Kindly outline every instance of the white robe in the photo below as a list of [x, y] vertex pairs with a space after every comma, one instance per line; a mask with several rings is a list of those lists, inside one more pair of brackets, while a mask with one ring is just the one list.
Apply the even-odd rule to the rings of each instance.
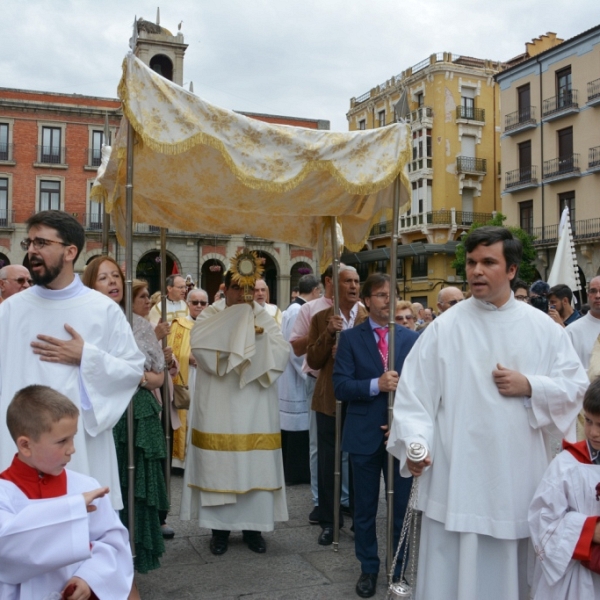
[[[289, 359], [284, 371], [277, 383], [279, 399], [281, 429], [287, 431], [305, 431], [309, 429], [310, 420], [309, 415], [310, 407], [307, 401], [305, 387], [305, 382], [307, 375], [303, 372], [302, 367], [304, 360], [304, 354], [298, 358], [290, 348]], [[285, 340], [288, 341], [302, 305], [293, 302], [283, 314], [282, 327], [282, 334]]]
[[563, 450], [551, 463], [535, 493], [529, 512], [529, 522], [532, 540], [537, 556], [532, 591], [536, 600], [578, 600], [600, 598], [600, 574], [594, 573], [572, 558], [587, 517], [600, 516], [600, 503], [596, 498], [596, 487], [600, 482], [600, 465], [580, 463], [569, 451]]
[[594, 345], [600, 334], [600, 319], [593, 317], [589, 311], [586, 315], [566, 327], [566, 331], [585, 369], [588, 369], [591, 355]]
[[31, 500], [12, 482], [0, 480], [0, 600], [42, 600], [54, 592], [60, 592], [73, 575], [85, 580], [100, 600], [125, 600], [130, 592], [133, 578], [133, 565], [128, 534], [106, 496], [93, 502], [98, 509], [88, 514], [82, 494], [102, 486], [92, 478], [67, 470], [67, 495], [49, 499]]
[[[191, 442], [188, 448], [180, 517], [184, 521], [198, 516], [200, 526], [215, 529], [272, 531], [275, 521], [288, 520], [281, 452], [277, 389], [274, 383], [283, 370], [287, 361], [289, 349], [272, 317], [258, 305], [236, 305], [223, 310], [224, 303], [204, 309], [191, 333], [192, 351], [198, 363], [198, 377], [190, 426]], [[227, 449], [221, 444], [224, 439], [236, 444], [255, 438], [260, 445], [264, 440], [274, 440], [279, 437], [277, 448], [245, 448]], [[207, 447], [199, 438], [216, 441]], [[264, 329], [263, 333], [255, 334], [254, 324]]]
[[[113, 300], [84, 286], [76, 275], [74, 283], [63, 290], [54, 291], [36, 286], [17, 294], [0, 304], [0, 386], [0, 472], [8, 467], [14, 457], [14, 444], [6, 426], [6, 413], [8, 405], [17, 391], [30, 384], [43, 384], [55, 388], [75, 403], [80, 410], [80, 421], [75, 441], [76, 451], [70, 463], [70, 469], [95, 477], [103, 486], [110, 486], [112, 505], [117, 510], [123, 508], [112, 429], [126, 409], [143, 375], [144, 355], [138, 348], [129, 325], [122, 310]], [[67, 323], [81, 335], [85, 342], [80, 366], [74, 366], [41, 361], [32, 351], [30, 344], [40, 333], [65, 340], [71, 338], [63, 327]]]
[[[185, 300], [182, 300], [175, 302], [167, 298], [166, 307], [167, 312], [166, 319], [169, 324], [176, 318], [184, 318], [189, 315], [189, 308]], [[148, 316], [148, 320], [154, 325], [158, 324], [162, 317], [161, 303], [159, 302], [153, 306]]]
[[[428, 518], [444, 524], [447, 532], [468, 532], [501, 540], [516, 540], [529, 537], [527, 511], [535, 490], [549, 462], [548, 436], [563, 437], [571, 427], [580, 408], [587, 383], [586, 374], [564, 331], [545, 314], [512, 298], [500, 308], [473, 298], [458, 304], [435, 320], [420, 337], [405, 361], [395, 399], [393, 425], [387, 449], [401, 461], [402, 475], [407, 476], [406, 449], [411, 442], [419, 442], [429, 449], [434, 464], [420, 477], [418, 506]], [[491, 376], [498, 363], [507, 368], [517, 370], [527, 377], [532, 389], [531, 399], [500, 396]], [[427, 543], [420, 547], [419, 577], [432, 577], [436, 570], [435, 560], [427, 557]], [[443, 559], [455, 561], [458, 571], [461, 556], [454, 554]], [[502, 590], [490, 590], [489, 600], [501, 597]], [[511, 578], [516, 571], [511, 567], [505, 577]], [[497, 564], [498, 569], [509, 566]]]

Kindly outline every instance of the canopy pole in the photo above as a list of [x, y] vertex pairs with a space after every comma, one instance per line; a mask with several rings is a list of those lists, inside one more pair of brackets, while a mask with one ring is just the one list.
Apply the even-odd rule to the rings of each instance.
[[[104, 196], [102, 202], [102, 232], [101, 236], [102, 246], [102, 255], [108, 256], [109, 252], [109, 240], [110, 216], [106, 210], [106, 196]], [[104, 145], [109, 146], [110, 144], [110, 132], [108, 118], [108, 113], [105, 112], [104, 139]]]
[[[395, 370], [395, 312], [397, 293], [397, 279], [399, 208], [400, 188], [401, 184], [399, 174], [394, 184], [392, 219], [392, 232], [390, 252], [390, 283], [388, 345], [388, 371]], [[389, 584], [391, 584], [393, 576], [392, 568], [394, 553], [394, 456], [388, 453], [387, 460], [387, 567], [389, 571]], [[389, 391], [388, 396], [388, 431], [391, 431], [393, 416], [393, 410], [395, 395], [395, 391]]]
[[[339, 527], [341, 492], [341, 444], [342, 422], [342, 402], [336, 398], [335, 403], [336, 408], [335, 421], [335, 449], [334, 472], [334, 524], [333, 549], [336, 553], [339, 548]], [[339, 281], [340, 255], [337, 241], [337, 217], [331, 217], [332, 272], [333, 286], [334, 290], [333, 299], [334, 315], [339, 315], [340, 311], [339, 304]], [[339, 340], [339, 331], [336, 334], [336, 345]]]
[[[133, 247], [133, 179], [134, 171], [133, 167], [134, 155], [133, 150], [135, 134], [132, 125], [128, 121], [127, 138], [127, 167], [126, 190], [126, 230], [125, 253], [125, 312], [128, 321], [133, 330], [132, 295]], [[128, 458], [128, 523], [130, 543], [133, 556], [136, 557], [135, 544], [135, 465], [134, 440], [134, 412], [132, 399], [128, 405], [127, 412]]]
[[[162, 388], [163, 408], [162, 412], [166, 445], [166, 455], [164, 465], [164, 475], [169, 506], [171, 501], [171, 492], [170, 487], [172, 454], [171, 443], [170, 398], [169, 377], [170, 379], [169, 368], [165, 361], [165, 376]], [[167, 274], [166, 237], [167, 228], [160, 227], [160, 268], [161, 290], [161, 320], [167, 323], [167, 299], [166, 282]], [[162, 340], [163, 351], [167, 346], [167, 335]]]

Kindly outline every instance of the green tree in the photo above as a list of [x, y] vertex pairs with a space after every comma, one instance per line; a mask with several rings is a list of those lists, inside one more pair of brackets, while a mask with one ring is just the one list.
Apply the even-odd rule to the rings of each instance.
[[[517, 277], [529, 283], [533, 282], [537, 278], [535, 266], [534, 265], [536, 253], [533, 243], [534, 238], [522, 229], [517, 227], [510, 226], [506, 227], [520, 240], [523, 246], [523, 258], [517, 274]], [[450, 265], [456, 270], [457, 275], [466, 280], [466, 273], [465, 269], [466, 261], [466, 253], [464, 245], [461, 241], [457, 246], [455, 258]], [[504, 222], [507, 218], [501, 213], [497, 213], [488, 223], [473, 223], [467, 234], [477, 228], [485, 225], [504, 226]]]

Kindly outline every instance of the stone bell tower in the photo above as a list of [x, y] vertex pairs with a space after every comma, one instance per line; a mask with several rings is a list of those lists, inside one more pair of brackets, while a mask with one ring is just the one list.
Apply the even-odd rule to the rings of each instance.
[[177, 35], [173, 35], [170, 31], [160, 25], [160, 13], [158, 8], [156, 24], [139, 17], [136, 24], [137, 36], [134, 51], [135, 55], [152, 69], [164, 77], [181, 86], [183, 85], [183, 58], [188, 45], [184, 43], [184, 37], [179, 23]]

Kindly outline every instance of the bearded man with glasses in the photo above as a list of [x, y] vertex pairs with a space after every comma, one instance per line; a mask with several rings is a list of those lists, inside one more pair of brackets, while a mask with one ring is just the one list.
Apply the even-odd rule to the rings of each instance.
[[27, 268], [21, 265], [8, 265], [0, 269], [0, 303], [11, 296], [28, 288], [33, 285], [33, 281]]
[[20, 293], [18, 301], [9, 300], [0, 304], [0, 335], [11, 342], [0, 346], [0, 471], [8, 467], [14, 457], [14, 447], [5, 423], [6, 410], [16, 391], [34, 383], [52, 386], [73, 401], [80, 411], [80, 421], [75, 440], [77, 450], [70, 463], [71, 469], [93, 477], [103, 486], [110, 486], [112, 507], [118, 510], [123, 508], [112, 429], [127, 407], [143, 375], [144, 356], [138, 348], [129, 325], [120, 307], [108, 297], [84, 286], [73, 270], [85, 242], [85, 234], [82, 226], [68, 213], [52, 210], [35, 213], [26, 223], [28, 235], [20, 245], [27, 253], [32, 279], [36, 285]]

